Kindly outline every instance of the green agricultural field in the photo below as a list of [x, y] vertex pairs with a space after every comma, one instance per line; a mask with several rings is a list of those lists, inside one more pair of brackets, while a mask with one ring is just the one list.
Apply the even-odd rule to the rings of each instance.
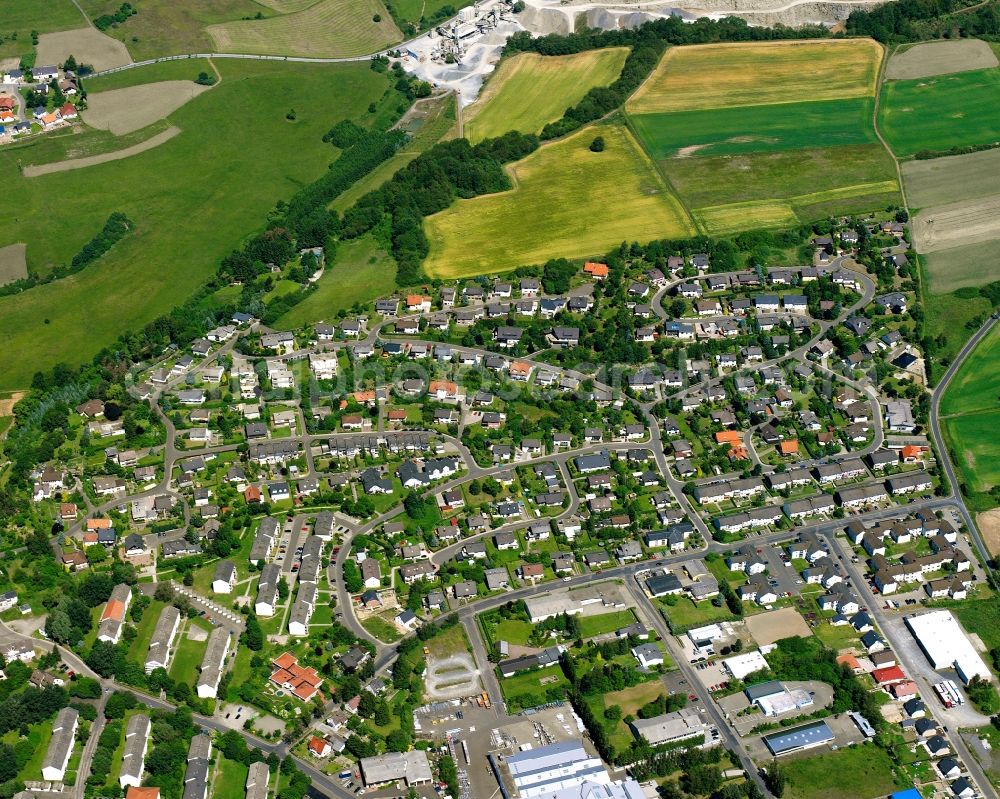
[[85, 86], [89, 94], [169, 80], [196, 80], [201, 71], [213, 75], [212, 65], [209, 59], [192, 58], [187, 59], [154, 63], [99, 77], [85, 79]]
[[219, 52], [252, 53], [312, 57], [347, 57], [367, 54], [401, 41], [402, 35], [380, 0], [319, 0], [314, 4], [298, 12], [260, 20], [254, 19], [211, 25], [206, 28]]
[[950, 382], [940, 405], [940, 414], [945, 417], [979, 412], [1000, 410], [1000, 393], [998, 393], [997, 376], [1000, 371], [1000, 327], [994, 327], [987, 337], [980, 342], [960, 368]]
[[793, 103], [637, 115], [630, 117], [640, 140], [655, 160], [682, 155], [701, 157], [766, 152], [775, 152], [808, 147], [869, 144], [877, 141], [872, 122], [874, 102], [871, 97], [841, 100]]
[[[68, 263], [81, 246], [100, 230], [111, 211], [123, 210], [137, 227], [100, 261], [74, 276], [0, 300], [0, 332], [8, 351], [0, 378], [0, 388], [25, 387], [34, 373], [61, 361], [77, 363], [88, 359], [126, 330], [135, 329], [187, 299], [246, 235], [260, 229], [273, 204], [322, 174], [337, 152], [320, 138], [336, 120], [347, 117], [366, 121], [368, 103], [397, 104], [396, 92], [384, 96], [388, 79], [363, 65], [331, 65], [220, 61], [223, 83], [183, 106], [169, 118], [183, 133], [140, 155], [87, 168], [27, 179], [19, 174], [19, 165], [60, 161], [93, 136], [104, 148], [113, 137], [105, 132], [40, 139], [0, 151], [0, 175], [9, 205], [19, 211], [0, 217], [0, 245], [26, 241], [29, 271], [42, 274], [56, 263]], [[79, 337], [79, 312], [86, 312], [88, 336]], [[284, 119], [290, 105], [300, 110], [295, 124]], [[255, 109], [248, 125], [246, 109]]]
[[974, 492], [988, 492], [994, 485], [1000, 485], [1000, 453], [996, 445], [996, 432], [1000, 423], [1000, 410], [945, 418], [942, 422], [945, 435], [949, 442], [955, 464], [961, 471], [964, 481]]
[[[784, 152], [707, 158], [674, 158], [660, 162], [672, 185], [709, 232], [723, 233], [760, 227], [787, 225], [794, 217], [803, 223], [829, 215], [860, 212], [900, 202], [895, 169], [891, 158], [879, 144], [846, 147], [805, 149]], [[740, 214], [746, 214], [741, 225]]]
[[924, 256], [929, 283], [928, 289], [936, 293], [947, 293], [963, 287], [981, 286], [1000, 278], [1000, 270], [997, 266], [996, 256], [998, 245], [996, 239], [955, 247], [930, 253]]
[[609, 85], [619, 76], [628, 52], [628, 48], [607, 48], [563, 56], [543, 56], [531, 53], [523, 53], [503, 60], [484, 88], [478, 100], [465, 111], [465, 135], [473, 143], [514, 130], [524, 133], [538, 133], [548, 123], [559, 119], [568, 108], [576, 104], [592, 87]]
[[964, 483], [977, 492], [986, 492], [1000, 483], [1000, 452], [996, 445], [996, 432], [1000, 419], [1000, 396], [998, 396], [996, 375], [1000, 364], [1000, 328], [995, 327], [970, 355], [950, 382], [940, 405], [943, 428], [956, 465], [962, 473]]
[[874, 95], [883, 48], [871, 39], [712, 44], [669, 49], [653, 73], [626, 104], [627, 112], [634, 114], [838, 99]]
[[585, 639], [612, 632], [632, 624], [636, 621], [634, 613], [630, 610], [617, 611], [579, 618], [581, 636]]
[[[548, 144], [510, 168], [517, 187], [510, 191], [459, 202], [424, 221], [432, 249], [423, 267], [429, 276], [447, 278], [507, 271], [526, 264], [540, 263], [554, 257], [580, 257], [599, 254], [624, 240], [650, 240], [656, 238], [682, 238], [695, 232], [691, 220], [631, 135], [621, 124], [590, 126], [565, 139]], [[597, 134], [606, 140], [606, 150], [597, 154], [588, 147]]]
[[310, 322], [334, 318], [338, 311], [392, 292], [395, 287], [396, 264], [393, 258], [380, 249], [371, 235], [359, 239], [339, 244], [335, 262], [324, 273], [317, 283], [317, 289], [305, 299], [282, 316], [276, 324], [285, 327], [297, 327]]
[[923, 150], [947, 150], [957, 147], [992, 143], [1000, 140], [1000, 105], [996, 102], [1000, 93], [1000, 67], [915, 80], [890, 81], [885, 84], [879, 110], [879, 128], [898, 157], [905, 158]]
[[[212, 51], [212, 39], [204, 32], [207, 25], [239, 20], [257, 15], [272, 16], [274, 12], [252, 0], [145, 0], [134, 4], [140, 11], [121, 24], [108, 28], [106, 34], [124, 42], [134, 60], [143, 60], [160, 56]], [[81, 5], [92, 20], [103, 14], [113, 14], [121, 6], [121, 0], [81, 0]]]
[[887, 752], [873, 744], [868, 743], [810, 757], [797, 758], [783, 769], [788, 779], [784, 795], [790, 799], [871, 799], [887, 795], [898, 787], [894, 782], [892, 763]]
[[83, 27], [87, 22], [71, 0], [51, 0], [51, 2], [36, 0], [0, 0], [0, 19], [3, 27], [2, 34], [3, 40], [0, 44], [0, 58], [14, 58], [32, 52], [31, 32], [46, 33]]

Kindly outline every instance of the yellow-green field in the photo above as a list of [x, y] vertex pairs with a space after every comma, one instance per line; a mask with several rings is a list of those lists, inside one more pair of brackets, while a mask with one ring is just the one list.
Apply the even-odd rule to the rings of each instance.
[[626, 105], [627, 112], [634, 114], [824, 100], [874, 95], [883, 49], [871, 39], [815, 41], [789, 41], [702, 45], [669, 49], [652, 74]]
[[593, 87], [610, 85], [620, 73], [628, 52], [628, 48], [607, 48], [563, 56], [543, 56], [532, 53], [523, 53], [504, 60], [490, 78], [479, 99], [466, 110], [465, 135], [473, 143], [514, 130], [524, 133], [538, 133], [548, 123], [559, 119], [568, 108], [576, 104]]
[[[444, 278], [500, 272], [558, 257], [572, 258], [600, 254], [624, 240], [644, 241], [660, 238], [682, 238], [694, 233], [693, 223], [627, 129], [619, 124], [590, 126], [568, 138], [545, 146], [511, 167], [515, 188], [510, 191], [459, 202], [424, 221], [432, 249], [423, 267], [429, 276]], [[602, 153], [592, 153], [588, 147], [596, 135], [604, 136], [606, 147]]]
[[[260, 20], [243, 20], [207, 26], [206, 30], [221, 52], [232, 52], [313, 57], [346, 57], [364, 55], [402, 40], [402, 35], [380, 0], [319, 0], [315, 4], [297, 12]], [[373, 21], [376, 15], [380, 17], [380, 22]]]

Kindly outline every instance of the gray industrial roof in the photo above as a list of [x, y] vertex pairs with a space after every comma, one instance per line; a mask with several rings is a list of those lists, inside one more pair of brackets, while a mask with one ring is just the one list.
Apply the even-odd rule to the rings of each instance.
[[825, 743], [834, 740], [834, 735], [824, 720], [820, 720], [798, 727], [763, 736], [763, 740], [773, 754], [778, 755], [788, 752]]

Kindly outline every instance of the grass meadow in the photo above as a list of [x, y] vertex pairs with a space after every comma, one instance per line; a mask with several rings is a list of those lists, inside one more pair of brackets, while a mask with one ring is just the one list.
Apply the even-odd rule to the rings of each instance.
[[700, 157], [782, 151], [808, 147], [870, 144], [877, 141], [872, 120], [874, 100], [868, 97], [842, 100], [807, 102], [636, 115], [631, 120], [640, 139], [652, 157], [657, 160], [683, 155]]
[[473, 143], [514, 130], [524, 133], [538, 133], [548, 123], [559, 119], [568, 108], [576, 104], [592, 87], [609, 85], [619, 76], [628, 52], [628, 48], [607, 48], [563, 56], [543, 56], [531, 53], [524, 53], [502, 60], [495, 73], [491, 75], [478, 100], [465, 110], [464, 134]]
[[983, 492], [1000, 483], [1000, 452], [996, 445], [996, 431], [1000, 425], [1000, 397], [998, 393], [996, 377], [1000, 368], [1000, 328], [995, 327], [970, 355], [950, 382], [941, 403], [940, 410], [945, 434], [950, 443], [954, 461], [962, 473], [964, 482], [975, 491]]
[[[86, 26], [86, 20], [71, 0], [47, 0], [43, 3], [38, 0], [1, 0], [0, 5], [0, 16], [3, 26], [3, 33], [6, 40], [0, 43], [0, 58], [16, 57], [32, 52], [31, 32], [45, 33], [78, 28]], [[16, 39], [6, 39], [8, 35], [17, 33]]]
[[319, 0], [312, 5], [296, 12], [260, 20], [253, 19], [210, 25], [205, 29], [220, 52], [227, 52], [316, 57], [346, 57], [364, 55], [400, 41], [403, 36], [380, 0]]
[[625, 105], [630, 114], [654, 113], [779, 103], [787, 103], [873, 96], [883, 51], [880, 45], [869, 39], [712, 44], [669, 49], [653, 73]]
[[[161, 56], [195, 52], [211, 52], [212, 41], [205, 31], [207, 25], [250, 18], [259, 13], [270, 17], [276, 12], [251, 0], [145, 0], [137, 5], [139, 12], [122, 24], [108, 28], [106, 34], [124, 43], [135, 61]], [[91, 20], [103, 14], [113, 14], [121, 5], [120, 0], [79, 0]]]
[[170, 80], [196, 80], [200, 72], [212, 73], [212, 66], [208, 59], [193, 58], [173, 61], [159, 62], [99, 77], [85, 79], [85, 85], [88, 93], [94, 93]]
[[[589, 126], [572, 136], [544, 146], [510, 168], [516, 185], [513, 190], [455, 203], [451, 207], [424, 220], [432, 248], [423, 268], [429, 276], [443, 278], [507, 271], [526, 264], [540, 263], [554, 257], [580, 257], [599, 254], [624, 240], [649, 240], [657, 238], [682, 238], [695, 232], [688, 215], [627, 129], [620, 124]], [[607, 149], [597, 154], [588, 148], [596, 134], [604, 137]]]
[[[183, 132], [160, 146], [133, 157], [78, 170], [28, 179], [19, 175], [19, 165], [59, 160], [92, 136], [105, 148], [115, 139], [106, 131], [35, 140], [0, 152], [0, 175], [12, 213], [0, 217], [0, 244], [26, 242], [29, 271], [44, 274], [53, 264], [66, 263], [101, 228], [111, 211], [123, 210], [137, 225], [105, 258], [76, 275], [0, 300], [0, 332], [8, 351], [0, 378], [0, 389], [26, 386], [34, 373], [58, 362], [77, 363], [88, 359], [126, 330], [134, 330], [185, 300], [215, 269], [220, 259], [263, 223], [274, 203], [321, 175], [337, 152], [320, 138], [340, 118], [367, 119], [367, 105], [385, 95], [386, 78], [363, 65], [329, 65], [234, 62], [220, 64], [224, 82], [178, 109], [170, 118]], [[294, 124], [284, 118], [290, 105], [300, 110]], [[396, 92], [389, 92], [380, 105], [397, 103]], [[80, 319], [86, 318], [87, 336], [80, 336]]]
[[912, 80], [887, 81], [883, 88], [879, 112], [879, 128], [897, 156], [903, 159], [923, 150], [946, 150], [957, 147], [992, 143], [1000, 140], [1000, 105], [996, 102], [1000, 93], [1000, 67]]
[[359, 239], [338, 244], [337, 258], [319, 280], [315, 291], [281, 317], [276, 324], [284, 328], [301, 326], [309, 322], [334, 318], [338, 310], [349, 309], [355, 302], [365, 302], [374, 297], [390, 294], [395, 288], [396, 263], [392, 257], [381, 249], [369, 234]]
[[871, 799], [887, 795], [898, 787], [893, 778], [893, 768], [888, 752], [868, 743], [808, 757], [797, 758], [784, 770], [787, 777], [787, 786], [784, 795], [790, 799]]

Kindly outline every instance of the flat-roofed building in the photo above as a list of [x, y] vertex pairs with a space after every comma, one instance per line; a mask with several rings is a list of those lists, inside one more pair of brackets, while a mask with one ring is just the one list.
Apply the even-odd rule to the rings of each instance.
[[231, 633], [225, 627], [215, 627], [209, 637], [197, 685], [197, 693], [200, 698], [216, 698], [218, 688], [224, 669], [225, 660], [228, 653], [231, 641]]
[[381, 785], [402, 780], [408, 786], [412, 786], [429, 784], [432, 780], [430, 765], [425, 750], [414, 750], [404, 753], [392, 752], [368, 758], [362, 758], [359, 763], [365, 786]]
[[127, 786], [140, 786], [144, 769], [144, 762], [150, 736], [151, 726], [150, 717], [144, 714], [136, 714], [129, 718], [125, 733], [125, 742], [119, 779], [120, 785], [123, 789]]
[[649, 719], [634, 719], [630, 724], [635, 734], [644, 740], [651, 746], [657, 746], [708, 735], [710, 727], [703, 719], [702, 714], [691, 708], [684, 708], [677, 711], [660, 715]]
[[78, 726], [79, 714], [75, 709], [67, 707], [59, 711], [53, 724], [51, 739], [42, 766], [42, 776], [44, 780], [52, 782], [61, 782], [64, 778], [73, 747], [75, 734]]
[[167, 605], [161, 612], [150, 641], [145, 663], [145, 670], [147, 674], [158, 668], [167, 668], [170, 659], [171, 649], [180, 623], [180, 611], [172, 605]]
[[800, 726], [762, 736], [764, 742], [773, 755], [778, 756], [819, 746], [834, 741], [834, 735], [824, 720], [820, 720]]
[[950, 611], [946, 610], [937, 610], [926, 613], [907, 617], [904, 621], [934, 669], [939, 670], [954, 668], [960, 677], [967, 685], [976, 675], [987, 681], [992, 681], [992, 675], [983, 660]]

